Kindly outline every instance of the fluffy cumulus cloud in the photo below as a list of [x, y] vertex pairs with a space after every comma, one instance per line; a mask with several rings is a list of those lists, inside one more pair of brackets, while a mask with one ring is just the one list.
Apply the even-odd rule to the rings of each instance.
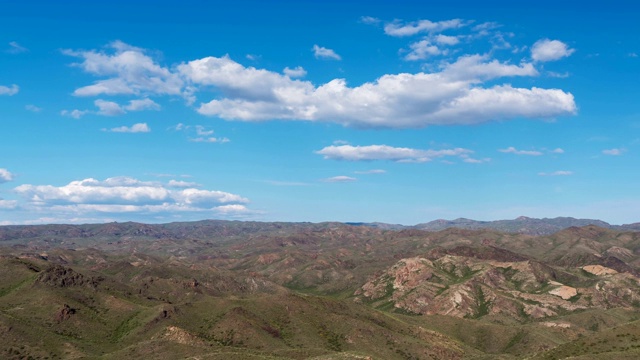
[[564, 57], [570, 56], [575, 50], [568, 47], [568, 45], [558, 40], [543, 39], [536, 42], [531, 48], [531, 57], [534, 61], [545, 62], [558, 60]]
[[13, 190], [27, 201], [26, 206], [40, 212], [53, 211], [84, 214], [91, 213], [130, 213], [147, 214], [162, 213], [209, 212], [214, 214], [220, 212], [228, 214], [234, 209], [239, 213], [249, 212], [245, 205], [250, 201], [239, 195], [221, 191], [200, 189], [190, 185], [198, 185], [178, 181], [174, 181], [167, 184], [144, 181], [128, 177], [115, 177], [103, 180], [99, 180], [90, 178], [71, 182], [63, 186], [22, 184]]
[[345, 79], [335, 79], [318, 87], [308, 81], [295, 80], [277, 73], [251, 67], [245, 67], [226, 56], [221, 58], [211, 57], [192, 61], [179, 66], [179, 71], [195, 85], [214, 86], [222, 91], [223, 97], [201, 104], [197, 111], [202, 114], [230, 120], [257, 121], [274, 119], [334, 122], [349, 126], [366, 127], [414, 128], [431, 125], [470, 124], [521, 117], [536, 118], [552, 118], [557, 116], [574, 114], [576, 110], [573, 95], [559, 89], [517, 88], [507, 84], [482, 87], [484, 82], [505, 77], [538, 75], [531, 63], [511, 64], [490, 59], [482, 55], [461, 56], [456, 62], [445, 65], [440, 72], [426, 73], [384, 75], [373, 82], [369, 82], [356, 87], [349, 87]]
[[291, 78], [298, 78], [306, 76], [307, 72], [303, 67], [299, 66], [297, 67], [292, 69], [288, 67], [286, 67], [283, 71], [284, 74]]
[[125, 112], [120, 106], [120, 105], [116, 103], [111, 101], [107, 101], [100, 99], [94, 101], [94, 105], [98, 108], [97, 114], [105, 116], [115, 116], [124, 114]]
[[[213, 94], [196, 108], [199, 113], [228, 120], [253, 121], [276, 120], [294, 120], [337, 123], [345, 126], [391, 128], [418, 128], [433, 125], [470, 124], [517, 118], [551, 118], [575, 114], [576, 106], [573, 95], [560, 89], [534, 87], [526, 88], [510, 86], [508, 78], [539, 76], [534, 62], [522, 61], [518, 63], [496, 60], [489, 55], [469, 54], [444, 62], [435, 70], [412, 73], [387, 74], [358, 86], [349, 86], [346, 80], [338, 78], [325, 83], [317, 84], [301, 79], [307, 72], [301, 67], [284, 69], [282, 73], [240, 64], [228, 56], [203, 58], [185, 62], [170, 68], [159, 65], [144, 50], [119, 42], [113, 42], [106, 51], [68, 51], [64, 53], [83, 59], [76, 66], [103, 79], [74, 91], [77, 96], [127, 94], [142, 98], [123, 105], [102, 99], [96, 100], [97, 111], [80, 110], [64, 111], [63, 115], [79, 118], [88, 112], [112, 116], [131, 111], [156, 110], [161, 107], [148, 97], [161, 94], [179, 95], [193, 100], [196, 91]], [[386, 25], [385, 30], [389, 35], [398, 36], [425, 33], [426, 39], [415, 43], [411, 52], [406, 55], [407, 59], [419, 59], [448, 51], [443, 47], [457, 44], [459, 37], [437, 33], [445, 30], [466, 26], [462, 19], [437, 22], [423, 20], [412, 23], [393, 22]], [[315, 45], [314, 52], [318, 58], [340, 59], [334, 51]]]
[[139, 123], [135, 124], [130, 127], [125, 126], [117, 127], [109, 129], [102, 129], [102, 131], [110, 132], [125, 133], [147, 133], [151, 131], [150, 127], [145, 123]]
[[0, 168], [0, 183], [3, 183], [11, 181], [14, 179], [15, 175], [10, 172], [6, 169], [4, 168]]
[[320, 59], [341, 60], [341, 56], [337, 54], [334, 50], [327, 48], [319, 46], [317, 44], [313, 46], [312, 51], [314, 52], [314, 56], [318, 59]]
[[77, 96], [156, 94], [183, 95], [183, 82], [179, 75], [169, 69], [158, 64], [142, 49], [124, 43], [120, 41], [115, 41], [108, 45], [109, 51], [86, 51], [64, 50], [63, 53], [80, 59], [81, 61], [73, 65], [88, 73], [103, 78], [89, 85], [76, 89], [73, 94]]
[[410, 52], [405, 56], [405, 60], [413, 61], [418, 60], [422, 60], [432, 56], [439, 55], [443, 54], [444, 51], [437, 46], [431, 43], [430, 40], [426, 39], [418, 42], [416, 42], [410, 45]]
[[316, 154], [323, 155], [325, 159], [352, 161], [363, 161], [384, 160], [400, 162], [427, 162], [435, 159], [450, 156], [459, 157], [466, 159], [474, 152], [470, 150], [462, 148], [435, 150], [430, 149], [426, 150], [400, 147], [394, 147], [386, 145], [373, 145], [363, 146], [341, 145], [340, 146], [332, 145], [315, 152]]
[[17, 94], [19, 91], [19, 86], [15, 85], [17, 84], [12, 84], [14, 85], [8, 86], [0, 85], [0, 95], [6, 95], [11, 96]]

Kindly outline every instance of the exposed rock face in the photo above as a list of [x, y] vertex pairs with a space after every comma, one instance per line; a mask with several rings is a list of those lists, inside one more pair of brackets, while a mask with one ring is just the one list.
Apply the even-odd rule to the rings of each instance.
[[62, 309], [59, 310], [56, 315], [55, 318], [57, 322], [61, 322], [67, 320], [73, 315], [76, 313], [76, 309], [72, 308], [68, 305], [64, 304]]
[[585, 270], [597, 276], [603, 276], [603, 279], [583, 278], [570, 273], [492, 246], [480, 248], [475, 252], [473, 247], [464, 246], [452, 249], [438, 249], [427, 254], [427, 258], [414, 257], [400, 260], [383, 274], [366, 283], [355, 293], [360, 301], [371, 303], [375, 306], [388, 307], [390, 303], [394, 308], [418, 314], [437, 314], [471, 318], [501, 314], [524, 320], [529, 317], [540, 318], [557, 315], [559, 311], [572, 311], [594, 307], [607, 308], [619, 306], [632, 308], [640, 299], [640, 285], [633, 275], [620, 273], [600, 265], [588, 266]]
[[581, 267], [583, 270], [597, 276], [618, 274], [616, 270], [604, 267], [600, 265], [589, 265]]
[[559, 287], [549, 291], [549, 294], [561, 297], [564, 300], [568, 300], [577, 295], [578, 293], [576, 289], [572, 287], [562, 285]]
[[58, 265], [54, 265], [38, 275], [36, 282], [39, 283], [51, 286], [65, 288], [63, 287], [86, 286], [94, 288], [104, 279], [97, 277], [99, 278], [87, 277], [74, 271], [73, 269]]

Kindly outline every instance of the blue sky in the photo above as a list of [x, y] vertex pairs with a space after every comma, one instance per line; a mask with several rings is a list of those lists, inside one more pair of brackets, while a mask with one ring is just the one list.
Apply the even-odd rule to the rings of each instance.
[[75, 223], [115, 221], [169, 222], [212, 218], [271, 221], [375, 221], [411, 224], [442, 218], [504, 219], [520, 216], [597, 218], [617, 224], [640, 221], [640, 118], [638, 81], [640, 77], [640, 7], [631, 1], [610, 1], [598, 4], [549, 1], [409, 1], [383, 2], [329, 1], [317, 2], [285, 1], [172, 1], [50, 2], [25, 0], [0, 2], [0, 224]]

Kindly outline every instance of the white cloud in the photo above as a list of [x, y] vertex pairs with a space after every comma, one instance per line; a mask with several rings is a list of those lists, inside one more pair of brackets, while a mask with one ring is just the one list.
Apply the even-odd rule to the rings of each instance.
[[5, 52], [12, 54], [17, 54], [26, 52], [30, 51], [28, 49], [22, 46], [18, 43], [14, 41], [10, 41], [12, 42], [9, 42], [9, 49]]
[[195, 131], [196, 137], [187, 138], [189, 142], [210, 143], [219, 143], [221, 144], [230, 142], [230, 139], [223, 137], [213, 137], [214, 131], [206, 128], [205, 126], [199, 125], [191, 126], [193, 125], [187, 125], [180, 123], [175, 126], [170, 128], [171, 129], [177, 131], [182, 131], [192, 133]]
[[532, 46], [531, 51], [531, 56], [534, 61], [545, 62], [558, 60], [564, 57], [570, 56], [575, 50], [570, 48], [564, 43], [558, 40], [543, 39], [538, 41]]
[[544, 154], [542, 152], [533, 150], [517, 150], [517, 149], [513, 147], [509, 147], [505, 149], [500, 149], [497, 151], [504, 153], [509, 153], [517, 155], [518, 155], [539, 156]]
[[456, 36], [451, 36], [439, 34], [434, 37], [435, 42], [439, 44], [452, 46], [458, 44], [460, 41], [458, 37]]
[[125, 110], [118, 104], [111, 101], [107, 101], [100, 99], [94, 101], [94, 105], [99, 108], [97, 114], [107, 116], [115, 116], [124, 114]]
[[429, 57], [444, 54], [437, 46], [432, 44], [430, 41], [425, 39], [414, 43], [410, 44], [410, 52], [405, 56], [405, 60], [412, 61], [421, 60], [425, 59]]
[[625, 151], [625, 149], [618, 148], [615, 148], [611, 149], [606, 149], [601, 152], [606, 155], [617, 156], [622, 155]]
[[[457, 124], [471, 124], [515, 118], [553, 118], [577, 113], [573, 95], [559, 89], [515, 88], [495, 80], [503, 77], [539, 75], [532, 63], [511, 64], [492, 59], [487, 55], [465, 55], [433, 72], [390, 74], [355, 87], [348, 87], [345, 79], [337, 79], [318, 85], [291, 77], [302, 74], [302, 68], [285, 70], [285, 74], [241, 65], [227, 57], [208, 57], [181, 64], [171, 69], [158, 65], [144, 50], [119, 42], [113, 42], [106, 51], [64, 51], [83, 60], [76, 65], [89, 73], [106, 78], [93, 84], [76, 90], [76, 95], [121, 94], [140, 94], [146, 98], [131, 101], [129, 105], [120, 105], [113, 102], [103, 103], [98, 113], [105, 115], [116, 115], [128, 111], [147, 109], [158, 109], [159, 105], [145, 97], [154, 94], [172, 94], [185, 96], [190, 101], [195, 100], [193, 93], [213, 87], [217, 95], [197, 108], [198, 113], [230, 120], [254, 121], [269, 120], [300, 120], [338, 123], [347, 126], [364, 127], [417, 128], [432, 125]], [[433, 33], [439, 29], [465, 26], [461, 19], [435, 23], [422, 21], [408, 24], [395, 23], [386, 25], [392, 33], [429, 32], [429, 39], [443, 45], [453, 44], [457, 38]], [[339, 57], [334, 52], [316, 45], [319, 56]], [[64, 111], [67, 116], [80, 117], [89, 111]], [[429, 47], [410, 55], [417, 58], [427, 56]]]
[[313, 46], [313, 48], [314, 56], [318, 59], [324, 59], [341, 60], [341, 56], [337, 54], [334, 50], [319, 46], [317, 44]]
[[0, 209], [14, 209], [18, 207], [18, 202], [15, 200], [5, 200], [1, 198], [0, 199]]
[[444, 69], [442, 73], [451, 79], [468, 80], [472, 80], [475, 82], [503, 77], [524, 76], [537, 76], [539, 73], [531, 63], [522, 63], [519, 65], [515, 65], [494, 60], [490, 60], [487, 55], [479, 55], [465, 55], [458, 58], [456, 62], [450, 64]]
[[214, 130], [207, 130], [204, 126], [200, 125], [196, 125], [195, 128], [196, 128], [196, 132], [198, 136], [208, 136], [213, 134], [214, 132]]
[[552, 149], [551, 153], [558, 154], [563, 154], [565, 151], [561, 148], [557, 148], [553, 150]]
[[145, 99], [131, 100], [128, 105], [123, 108], [126, 110], [131, 111], [154, 110], [160, 110], [161, 106], [152, 100], [147, 98], [143, 98]]
[[462, 157], [464, 162], [469, 163], [478, 164], [485, 163], [491, 161], [491, 159], [490, 158], [486, 158], [478, 159], [466, 156], [460, 156]]
[[14, 84], [9, 87], [10, 86], [6, 86], [0, 85], [0, 95], [6, 95], [11, 96], [17, 94], [19, 91], [19, 86], [18, 86], [15, 84]]
[[387, 171], [382, 169], [371, 169], [373, 170], [360, 171], [356, 171], [353, 173], [360, 174], [383, 174], [387, 173]]
[[112, 51], [85, 51], [63, 50], [64, 54], [75, 57], [80, 58], [81, 62], [73, 64], [86, 72], [96, 76], [105, 77], [107, 79], [99, 80], [90, 85], [79, 88], [74, 91], [75, 96], [89, 96], [127, 94], [136, 94], [188, 95], [183, 92], [183, 80], [176, 74], [158, 64], [140, 48], [134, 47], [119, 41], [114, 41], [107, 47]]
[[557, 116], [574, 114], [576, 110], [573, 95], [558, 89], [524, 88], [515, 88], [509, 85], [496, 85], [486, 88], [482, 87], [483, 82], [509, 76], [534, 76], [539, 74], [530, 62], [515, 65], [488, 59], [487, 55], [471, 55], [461, 57], [454, 63], [446, 64], [440, 72], [428, 73], [385, 75], [374, 81], [350, 89], [344, 79], [336, 79], [316, 87], [309, 81], [294, 80], [277, 73], [240, 65], [227, 56], [220, 58], [210, 57], [179, 65], [179, 71], [195, 85], [213, 85], [223, 92], [221, 97], [202, 104], [198, 109], [198, 113], [230, 120], [255, 121], [277, 119], [335, 122], [346, 126], [404, 128], [416, 128], [432, 125], [457, 124], [471, 124], [522, 117], [533, 118], [552, 118]]
[[384, 160], [402, 162], [427, 162], [437, 158], [448, 156], [461, 156], [473, 153], [473, 151], [467, 149], [461, 148], [438, 150], [425, 150], [409, 148], [393, 147], [385, 145], [378, 145], [358, 146], [344, 145], [338, 146], [332, 145], [315, 152], [316, 154], [323, 155], [325, 159], [352, 161], [363, 161]]
[[188, 182], [180, 180], [171, 180], [167, 183], [169, 187], [178, 188], [189, 188], [200, 187], [201, 185], [194, 182]]
[[190, 138], [189, 141], [191, 142], [195, 142], [214, 143], [227, 143], [231, 141], [229, 139], [225, 137], [221, 138], [211, 137], [198, 137], [196, 138]]
[[104, 116], [118, 116], [123, 115], [130, 111], [156, 110], [160, 110], [160, 105], [148, 98], [138, 99], [130, 100], [128, 104], [123, 106], [115, 102], [98, 99], [94, 101], [94, 105], [99, 109], [97, 111], [81, 110], [74, 110], [72, 111], [64, 110], [60, 113], [64, 116], [69, 116], [78, 119], [86, 114], [91, 113]]
[[358, 180], [357, 179], [353, 177], [345, 176], [333, 176], [335, 177], [327, 178], [322, 180], [323, 182], [338, 183], [354, 182]]
[[32, 104], [29, 104], [25, 106], [25, 109], [32, 112], [37, 112], [35, 113], [42, 111], [42, 108], [39, 107]]
[[10, 172], [6, 169], [4, 168], [0, 168], [0, 183], [3, 183], [11, 181], [14, 179], [15, 175]]
[[[206, 190], [183, 186], [170, 186], [166, 187], [159, 183], [142, 181], [128, 177], [114, 177], [102, 181], [91, 178], [72, 182], [63, 186], [23, 184], [15, 188], [14, 192], [22, 196], [27, 202], [26, 206], [40, 212], [60, 212], [89, 213], [93, 212], [102, 213], [138, 213], [142, 214], [172, 212], [230, 212], [235, 208], [230, 205], [236, 205], [235, 210], [244, 212], [248, 211], [244, 205], [250, 201], [242, 196], [222, 191]], [[172, 185], [187, 185], [177, 182]]]
[[283, 73], [287, 76], [291, 78], [300, 78], [306, 76], [307, 72], [303, 67], [299, 66], [298, 67], [291, 69], [289, 67], [285, 67], [283, 71]]
[[441, 32], [445, 30], [459, 28], [465, 26], [465, 23], [460, 19], [454, 19], [450, 20], [434, 22], [428, 20], [422, 20], [404, 23], [400, 21], [395, 21], [384, 26], [384, 31], [387, 35], [399, 37], [410, 36], [420, 33], [432, 33]]
[[561, 171], [556, 171], [549, 173], [541, 172], [537, 174], [540, 176], [568, 176], [573, 175], [573, 173], [572, 171], [568, 171], [560, 170]]
[[126, 133], [147, 133], [151, 131], [150, 127], [145, 123], [138, 123], [136, 124], [135, 124], [130, 127], [124, 126], [108, 129], [103, 129], [101, 130], [109, 132]]
[[62, 116], [68, 116], [77, 119], [79, 119], [86, 114], [90, 112], [86, 110], [81, 110], [75, 109], [75, 110], [68, 111], [70, 110], [62, 110], [61, 113]]
[[360, 18], [360, 22], [365, 23], [363, 24], [375, 25], [380, 23], [382, 21], [379, 19], [374, 17], [368, 16], [363, 16]]
[[252, 213], [254, 212], [249, 209], [243, 205], [235, 204], [231, 204], [233, 205], [224, 205], [216, 207], [213, 210], [217, 213], [224, 215], [239, 215]]

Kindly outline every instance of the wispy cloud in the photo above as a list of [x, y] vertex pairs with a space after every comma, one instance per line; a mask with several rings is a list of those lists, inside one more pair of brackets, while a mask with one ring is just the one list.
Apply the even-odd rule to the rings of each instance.
[[360, 22], [366, 24], [371, 25], [375, 25], [380, 23], [382, 21], [379, 19], [374, 17], [368, 16], [363, 16], [360, 18]]
[[291, 181], [284, 181], [270, 180], [266, 180], [265, 183], [276, 186], [307, 186], [311, 185], [310, 183]]
[[341, 60], [341, 56], [337, 54], [334, 50], [327, 48], [319, 46], [315, 44], [312, 49], [314, 53], [314, 56], [318, 59], [320, 59]]
[[139, 123], [135, 124], [130, 127], [124, 126], [108, 129], [105, 128], [101, 130], [103, 131], [109, 132], [124, 133], [146, 133], [151, 132], [151, 130], [149, 126], [145, 123]]
[[383, 174], [387, 173], [387, 171], [382, 169], [371, 169], [373, 170], [358, 171], [354, 171], [355, 174]]
[[60, 114], [63, 116], [67, 116], [71, 117], [75, 119], [80, 119], [80, 118], [90, 112], [91, 111], [85, 110], [73, 109], [75, 110], [62, 110]]
[[210, 136], [214, 134], [214, 130], [208, 128], [202, 125], [187, 125], [182, 123], [178, 123], [178, 124], [169, 128], [171, 130], [182, 132], [186, 132], [188, 134], [195, 134], [195, 136], [189, 137], [188, 140], [190, 142], [203, 143], [219, 143], [221, 144], [230, 142], [231, 140], [225, 137], [218, 137]]
[[195, 138], [190, 138], [189, 140], [190, 142], [205, 143], [227, 143], [231, 141], [229, 139], [225, 137], [221, 138], [213, 137], [199, 137]]
[[385, 145], [354, 146], [348, 145], [334, 146], [332, 145], [315, 152], [316, 154], [323, 155], [325, 159], [352, 161], [363, 161], [384, 160], [400, 162], [427, 162], [437, 158], [449, 156], [465, 156], [474, 152], [467, 149], [459, 148], [440, 150], [425, 150], [409, 148], [392, 147]]
[[42, 108], [39, 107], [32, 104], [29, 104], [25, 106], [25, 109], [29, 111], [37, 113], [42, 111]]
[[11, 41], [10, 43], [9, 41], [9, 48], [6, 52], [11, 54], [15, 54], [24, 53], [30, 51], [25, 47], [21, 46], [20, 44], [15, 41]]
[[324, 179], [322, 179], [323, 182], [336, 183], [342, 183], [353, 182], [357, 181], [357, 178], [342, 175], [340, 176], [336, 176]]
[[384, 32], [388, 35], [398, 37], [410, 36], [422, 33], [428, 33], [441, 32], [448, 29], [460, 28], [466, 25], [465, 22], [460, 19], [450, 19], [452, 20], [439, 21], [435, 22], [428, 20], [422, 20], [410, 22], [395, 21], [387, 24], [384, 27]]
[[0, 95], [6, 95], [11, 96], [17, 94], [19, 91], [19, 86], [15, 84], [14, 84], [10, 86], [6, 86], [0, 85]]
[[560, 171], [549, 172], [551, 173], [541, 172], [537, 174], [540, 176], [569, 176], [574, 174], [573, 171], [572, 171], [558, 170]]
[[613, 148], [611, 149], [606, 149], [602, 151], [603, 154], [613, 156], [619, 156], [623, 154], [626, 150], [622, 148]]
[[543, 155], [544, 154], [540, 151], [534, 150], [519, 150], [514, 147], [509, 147], [504, 149], [500, 149], [497, 151], [504, 153], [509, 153], [517, 155], [539, 156]]

